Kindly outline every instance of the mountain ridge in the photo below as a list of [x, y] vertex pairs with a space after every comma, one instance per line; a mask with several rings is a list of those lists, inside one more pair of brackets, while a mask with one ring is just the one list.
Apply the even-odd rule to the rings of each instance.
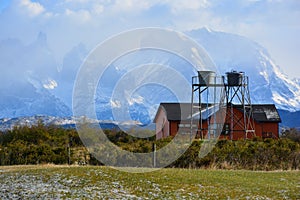
[[[25, 45], [17, 39], [9, 39], [4, 41], [0, 41], [0, 68], [5, 70], [0, 76], [1, 80], [0, 93], [1, 97], [0, 104], [0, 118], [9, 118], [25, 116], [46, 115], [65, 117], [72, 115], [71, 106], [73, 86], [77, 72], [85, 58], [88, 54], [88, 50], [84, 44], [80, 43], [76, 45], [64, 56], [63, 65], [59, 67], [48, 44], [46, 33], [41, 32], [31, 44]], [[229, 71], [233, 70], [242, 71], [249, 77], [249, 84], [252, 103], [274, 103], [278, 109], [292, 111], [300, 111], [300, 79], [289, 79], [275, 63], [271, 58], [267, 50], [257, 43], [243, 36], [211, 30], [206, 28], [196, 30], [186, 32], [187, 35], [204, 47], [214, 62], [220, 74], [224, 74]], [[101, 120], [114, 120], [112, 110], [114, 106], [120, 106], [115, 102], [111, 101], [111, 91], [114, 87], [109, 85], [109, 81], [114, 80], [116, 81], [130, 69], [123, 66], [138, 64], [152, 61], [158, 61], [167, 66], [175, 66], [176, 70], [183, 71], [180, 67], [186, 63], [174, 57], [166, 57], [159, 52], [147, 52], [144, 54], [137, 54], [141, 56], [140, 60], [135, 61], [133, 56], [112, 64], [110, 70], [108, 78], [103, 80], [108, 81], [105, 88], [98, 92], [96, 100], [98, 116]], [[170, 94], [165, 98], [163, 98], [163, 92], [153, 93], [151, 97], [146, 89], [142, 89], [132, 97], [127, 97], [125, 99], [130, 106], [130, 113], [133, 120], [137, 120], [144, 123], [150, 123], [158, 105], [162, 101], [174, 101], [174, 97]], [[195, 72], [186, 67], [186, 75], [189, 76]], [[149, 98], [143, 98], [142, 94], [149, 95]], [[149, 91], [155, 91], [151, 87]]]
[[[189, 35], [192, 37], [204, 47], [215, 63], [219, 71], [224, 74], [232, 69], [245, 72], [249, 79], [250, 94], [256, 94], [251, 96], [254, 103], [274, 103], [279, 108], [291, 111], [295, 111], [300, 109], [300, 89], [299, 82], [295, 82], [289, 79], [275, 63], [271, 58], [267, 50], [257, 43], [243, 36], [227, 33], [212, 31], [204, 28], [196, 31], [191, 31]], [[234, 50], [227, 50], [230, 48]]]

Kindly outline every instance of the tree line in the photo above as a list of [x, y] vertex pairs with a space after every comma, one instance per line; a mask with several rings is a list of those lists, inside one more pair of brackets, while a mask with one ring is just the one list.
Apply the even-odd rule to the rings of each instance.
[[[219, 140], [216, 144], [212, 151], [202, 158], [199, 157], [199, 152], [203, 144], [203, 140], [194, 140], [188, 149], [174, 162], [167, 167], [194, 168], [238, 169], [261, 170], [279, 170], [300, 169], [300, 132], [295, 129], [289, 129], [281, 133], [281, 138], [277, 139], [266, 139], [256, 138], [249, 140], [240, 140], [236, 141], [224, 140]], [[41, 122], [36, 125], [30, 127], [28, 126], [16, 127], [11, 130], [0, 132], [0, 165], [43, 164], [43, 163], [64, 164], [82, 164], [101, 165], [101, 163], [90, 154], [84, 146], [76, 130], [72, 128], [67, 129], [55, 126], [46, 126]], [[155, 140], [154, 132], [147, 130], [133, 130], [128, 131], [135, 134], [128, 134], [116, 129], [104, 131], [108, 139], [116, 145], [127, 151], [142, 153], [148, 153], [153, 151], [154, 143], [158, 150], [171, 142], [172, 138], [168, 138], [160, 140]], [[143, 136], [148, 131], [147, 135], [153, 135], [149, 138], [138, 138], [131, 135], [139, 135], [138, 131], [143, 131]], [[164, 152], [164, 156], [170, 156], [171, 152]], [[116, 162], [120, 159], [117, 156]]]
[[72, 147], [76, 148], [82, 146], [81, 141], [75, 129], [66, 129], [54, 126], [46, 126], [41, 122], [37, 123], [39, 124], [30, 127], [28, 126], [17, 126], [10, 130], [0, 133], [0, 165], [38, 164], [47, 163], [61, 164], [65, 164], [70, 162], [69, 155], [69, 148]]

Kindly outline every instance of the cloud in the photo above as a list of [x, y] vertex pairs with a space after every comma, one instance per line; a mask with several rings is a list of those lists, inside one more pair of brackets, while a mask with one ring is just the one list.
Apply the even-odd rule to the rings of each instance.
[[133, 0], [116, 0], [114, 4], [114, 8], [118, 10], [126, 11], [130, 11], [134, 10], [138, 11], [148, 9], [150, 7], [151, 3], [147, 1]]
[[169, 5], [173, 13], [177, 14], [177, 13], [193, 10], [197, 10], [205, 8], [207, 8], [211, 5], [210, 4], [208, 0], [197, 0], [199, 1], [191, 0], [184, 0], [186, 1], [178, 0], [164, 0], [166, 1], [161, 1], [165, 4]]
[[71, 18], [78, 23], [84, 23], [88, 21], [92, 18], [91, 13], [87, 10], [81, 10], [75, 11], [68, 9], [65, 10], [65, 15]]
[[[237, 0], [154, 0], [150, 1], [138, 0], [26, 0], [13, 0], [8, 7], [2, 12], [0, 12], [0, 40], [7, 38], [14, 37], [21, 39], [25, 43], [30, 43], [40, 31], [47, 32], [49, 44], [53, 51], [60, 55], [58, 58], [62, 59], [65, 53], [77, 44], [81, 42], [92, 48], [98, 43], [113, 35], [126, 30], [134, 28], [147, 27], [151, 26], [169, 28], [179, 31], [183, 31], [200, 28], [204, 26], [217, 30], [239, 34], [251, 38], [266, 47], [272, 55], [273, 52], [283, 52], [276, 54], [273, 58], [281, 64], [285, 62], [295, 66], [300, 62], [299, 58], [295, 55], [298, 50], [299, 39], [286, 36], [291, 36], [299, 35], [300, 29], [299, 19], [300, 17], [300, 1], [296, 0], [288, 0], [284, 1], [276, 0], [247, 0], [243, 1]], [[291, 56], [287, 57], [287, 53], [294, 54], [293, 59]], [[282, 46], [283, 41], [287, 44]]]
[[91, 1], [89, 0], [65, 0], [65, 2], [78, 3], [88, 3]]
[[19, 4], [20, 8], [26, 12], [30, 17], [34, 17], [38, 15], [39, 15], [45, 11], [45, 9], [40, 3], [36, 2], [32, 2], [29, 0], [20, 0]]
[[101, 14], [104, 10], [104, 6], [100, 4], [95, 4], [94, 6], [93, 4], [92, 12], [97, 15]]

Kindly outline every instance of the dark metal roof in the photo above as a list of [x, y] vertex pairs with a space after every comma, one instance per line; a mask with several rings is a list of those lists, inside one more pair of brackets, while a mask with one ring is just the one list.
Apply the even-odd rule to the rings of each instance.
[[[167, 119], [170, 121], [175, 121], [186, 120], [190, 118], [191, 116], [191, 103], [160, 103], [159, 109], [164, 109], [165, 113], [166, 111]], [[212, 104], [202, 104], [202, 106], [201, 106], [203, 109]], [[198, 110], [194, 108], [194, 115], [197, 111]], [[198, 104], [194, 104], [194, 106], [198, 106]], [[155, 117], [154, 122], [156, 118], [157, 117]]]
[[[159, 109], [164, 109], [165, 113], [166, 111], [167, 119], [170, 121], [187, 120], [191, 115], [191, 103], [161, 103]], [[253, 118], [255, 121], [262, 122], [276, 122], [280, 123], [281, 119], [277, 110], [274, 104], [252, 104]], [[242, 112], [242, 105], [234, 105], [232, 106], [236, 108]], [[206, 108], [207, 108], [207, 104], [202, 104], [201, 107]], [[196, 107], [199, 104], [195, 104]], [[154, 121], [157, 118], [155, 117]]]
[[[262, 122], [276, 122], [280, 123], [281, 121], [281, 119], [275, 105], [273, 104], [252, 104], [252, 110], [253, 118], [255, 121]], [[243, 105], [233, 105], [233, 106], [242, 112], [243, 107], [241, 106]]]
[[262, 105], [258, 104], [254, 104], [256, 105], [252, 105], [253, 115], [254, 120], [261, 122], [281, 122], [281, 119], [277, 109], [276, 108], [274, 104], [264, 104]]

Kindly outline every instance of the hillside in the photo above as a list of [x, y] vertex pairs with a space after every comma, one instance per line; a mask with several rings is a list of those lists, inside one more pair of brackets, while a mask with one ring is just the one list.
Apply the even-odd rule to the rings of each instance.
[[300, 129], [300, 111], [291, 112], [286, 110], [283, 110], [279, 109], [278, 111], [282, 120], [281, 126], [286, 127], [291, 127], [295, 128]]

